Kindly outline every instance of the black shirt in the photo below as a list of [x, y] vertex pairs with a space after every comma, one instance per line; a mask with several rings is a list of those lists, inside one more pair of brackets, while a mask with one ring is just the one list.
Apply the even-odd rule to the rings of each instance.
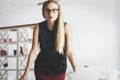
[[55, 42], [56, 30], [52, 30], [52, 31], [48, 29], [47, 22], [48, 21], [44, 21], [40, 23], [39, 22], [40, 27], [39, 31], [39, 35], [40, 49], [41, 49], [39, 53], [35, 62], [35, 67], [40, 73], [47, 74], [55, 75], [65, 73], [67, 66], [67, 61], [66, 59], [65, 46], [63, 50], [64, 50], [64, 54], [60, 54], [59, 52], [55, 50], [54, 46]]

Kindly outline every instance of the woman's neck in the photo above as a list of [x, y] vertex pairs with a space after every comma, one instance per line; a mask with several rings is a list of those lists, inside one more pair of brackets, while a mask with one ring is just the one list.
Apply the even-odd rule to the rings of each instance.
[[48, 27], [49, 30], [53, 30], [54, 22], [51, 21], [47, 21]]

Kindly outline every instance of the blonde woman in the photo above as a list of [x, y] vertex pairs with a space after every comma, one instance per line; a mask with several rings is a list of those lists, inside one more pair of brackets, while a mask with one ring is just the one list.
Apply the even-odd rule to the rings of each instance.
[[[65, 74], [67, 66], [67, 57], [71, 64], [74, 71], [76, 70], [76, 66], [73, 54], [72, 48], [71, 33], [71, 29], [70, 25], [64, 22], [62, 18], [60, 5], [59, 5], [57, 1], [53, 0], [48, 0], [50, 1], [46, 1], [43, 3], [42, 12], [43, 16], [45, 19], [45, 21], [43, 21], [38, 24], [34, 27], [33, 37], [33, 41], [32, 48], [30, 52], [30, 54], [28, 60], [26, 69], [23, 75], [20, 79], [21, 80], [27, 80], [27, 78], [30, 67], [35, 60], [34, 72], [35, 72], [35, 76], [36, 80], [64, 80], [65, 78]], [[40, 47], [40, 51], [38, 55], [37, 54], [37, 50], [39, 46]], [[37, 55], [36, 61], [35, 58], [36, 56]], [[37, 44], [40, 43], [40, 45]]]

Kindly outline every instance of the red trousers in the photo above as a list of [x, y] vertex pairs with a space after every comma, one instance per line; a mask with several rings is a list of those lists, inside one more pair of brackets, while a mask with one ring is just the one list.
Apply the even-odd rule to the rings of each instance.
[[65, 72], [64, 74], [56, 75], [48, 75], [39, 73], [35, 68], [34, 73], [35, 71], [35, 76], [36, 80], [65, 80]]

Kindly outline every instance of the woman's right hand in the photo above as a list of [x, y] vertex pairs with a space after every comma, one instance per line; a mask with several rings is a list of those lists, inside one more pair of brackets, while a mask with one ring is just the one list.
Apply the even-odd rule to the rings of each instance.
[[29, 80], [26, 78], [28, 77], [24, 75], [22, 76], [21, 77], [19, 80]]

